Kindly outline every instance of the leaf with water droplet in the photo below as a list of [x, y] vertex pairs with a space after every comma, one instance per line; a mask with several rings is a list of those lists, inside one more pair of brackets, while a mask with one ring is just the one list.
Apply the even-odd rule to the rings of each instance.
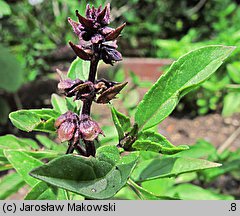
[[115, 195], [126, 183], [129, 176], [137, 161], [138, 153], [134, 152], [121, 157], [118, 149], [114, 146], [104, 146], [97, 149], [96, 158], [92, 157], [86, 158], [86, 157], [71, 155], [65, 155], [51, 161], [47, 164], [39, 167], [31, 171], [30, 175], [36, 178], [44, 181], [52, 185], [57, 186], [92, 199], [106, 199]]

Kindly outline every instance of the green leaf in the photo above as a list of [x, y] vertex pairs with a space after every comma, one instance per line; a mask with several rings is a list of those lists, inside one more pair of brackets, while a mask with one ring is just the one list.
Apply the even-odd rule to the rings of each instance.
[[138, 195], [141, 199], [146, 200], [174, 200], [178, 199], [177, 197], [163, 196], [157, 195], [149, 191], [148, 191], [144, 188], [140, 186], [134, 182], [130, 180], [129, 179], [128, 184]]
[[118, 111], [112, 106], [111, 108], [112, 118], [115, 126], [117, 130], [118, 134], [120, 140], [124, 138], [124, 133], [130, 130], [131, 128], [130, 118], [126, 116]]
[[138, 162], [139, 162], [152, 159], [157, 158], [163, 157], [159, 154], [160, 153], [145, 151], [140, 151], [139, 159]]
[[25, 183], [19, 175], [20, 174], [13, 172], [15, 173], [11, 173], [5, 176], [1, 179], [0, 180], [0, 192], [1, 190], [0, 196], [0, 200], [4, 200], [5, 199], [11, 195], [15, 193], [22, 187], [26, 184]]
[[118, 69], [114, 74], [114, 78], [113, 79], [117, 82], [124, 82], [125, 80], [125, 75], [126, 77], [124, 69], [122, 67]]
[[11, 8], [10, 7], [5, 1], [1, 0], [0, 1], [0, 19], [4, 16], [10, 15], [11, 13]]
[[163, 75], [159, 79], [153, 86], [145, 95], [143, 99], [137, 108], [135, 116], [135, 121], [138, 125], [140, 129], [144, 129], [145, 130], [154, 126], [158, 124], [170, 114], [178, 103], [179, 99], [187, 93], [198, 86], [202, 83], [207, 79], [220, 67], [223, 62], [231, 53], [235, 47], [229, 47], [217, 45], [213, 46], [207, 46], [193, 51], [183, 56], [173, 63], [169, 70]]
[[167, 195], [171, 196], [176, 195], [181, 199], [186, 200], [234, 200], [234, 197], [227, 195], [218, 194], [218, 193], [205, 189], [201, 188], [201, 187], [190, 184], [183, 184], [176, 186], [171, 189], [169, 189]]
[[137, 140], [133, 143], [132, 147], [138, 150], [145, 151], [151, 151], [164, 154], [169, 154], [169, 155], [178, 153], [179, 152], [189, 149], [190, 148], [186, 145], [175, 146], [170, 143], [165, 137], [160, 134], [150, 131], [147, 131], [139, 133], [138, 140]]
[[142, 181], [159, 178], [178, 176], [179, 174], [197, 171], [211, 168], [221, 166], [221, 164], [215, 163], [208, 161], [200, 159], [188, 158], [183, 158], [177, 157], [171, 156], [173, 157], [163, 157], [150, 160], [148, 160], [140, 162], [134, 170], [132, 174], [132, 179], [135, 181]]
[[[57, 200], [69, 200], [70, 199], [69, 194], [66, 190], [59, 188], [58, 189]], [[80, 197], [80, 196], [81, 195], [77, 196]]]
[[204, 140], [199, 140], [193, 145], [188, 147], [191, 148], [187, 151], [180, 152], [176, 155], [175, 156], [179, 157], [183, 157], [200, 158], [206, 159], [210, 157], [212, 158], [210, 159], [214, 161], [217, 160], [217, 151], [215, 147], [210, 143]]
[[56, 131], [56, 129], [54, 126], [55, 121], [60, 115], [61, 114], [52, 109], [36, 109], [34, 110], [21, 110], [10, 113], [9, 117], [14, 126], [24, 131], [30, 132], [31, 131], [36, 131], [47, 132], [51, 133]]
[[54, 146], [58, 145], [57, 144], [47, 137], [48, 136], [38, 134], [37, 136], [36, 134], [36, 138], [45, 148], [50, 150], [54, 148]]
[[204, 176], [204, 179], [208, 182], [210, 182], [214, 180], [218, 177], [222, 175], [230, 172], [235, 170], [239, 171], [240, 169], [240, 159], [235, 159], [235, 160], [224, 162], [222, 166], [221, 167], [217, 167], [210, 170], [205, 170], [200, 173]]
[[[40, 160], [45, 159], [52, 159], [57, 157], [61, 155], [63, 155], [55, 151], [50, 151], [50, 150], [48, 151], [21, 151], [35, 158]], [[63, 151], [64, 153], [66, 152], [64, 151]]]
[[42, 162], [30, 156], [25, 153], [19, 151], [9, 150], [4, 150], [4, 153], [6, 157], [18, 173], [23, 179], [24, 181], [32, 187], [39, 182], [38, 180], [30, 176], [29, 173], [31, 170], [43, 164]]
[[135, 149], [141, 151], [150, 151], [160, 153], [166, 155], [170, 155], [175, 154], [182, 151], [187, 150], [189, 147], [187, 145], [175, 146], [170, 148], [166, 147], [162, 147], [164, 146], [160, 143], [153, 142], [148, 140], [138, 140], [134, 142], [132, 146]]
[[66, 104], [66, 100], [58, 95], [56, 94], [52, 94], [51, 98], [51, 102], [53, 107], [56, 112], [63, 114], [67, 112], [68, 110], [68, 108]]
[[0, 161], [0, 171], [4, 171], [9, 170], [13, 168], [12, 165], [6, 162], [4, 162]]
[[132, 153], [126, 156], [120, 157], [118, 150], [115, 146], [104, 146], [97, 149], [96, 158], [92, 157], [86, 158], [86, 157], [70, 155], [65, 155], [54, 160], [53, 160], [47, 164], [37, 168], [31, 171], [31, 175], [36, 178], [58, 187], [60, 187], [93, 199], [106, 199], [111, 197], [125, 185], [128, 178], [136, 162], [138, 155], [137, 153]]
[[21, 149], [30, 150], [31, 148], [36, 149], [38, 149], [39, 146], [38, 145], [34, 140], [26, 138], [19, 138], [11, 134], [9, 134], [0, 137], [0, 148], [3, 149]]
[[234, 62], [232, 63], [227, 65], [227, 70], [230, 77], [235, 83], [240, 84], [240, 62]]
[[67, 147], [68, 146], [63, 143], [59, 144], [53, 141], [46, 136], [44, 135], [38, 135], [40, 134], [36, 135], [36, 139], [45, 147], [46, 147], [46, 149], [58, 151], [65, 151]]
[[28, 193], [24, 199], [27, 200], [57, 200], [57, 189], [58, 188], [47, 185], [45, 182], [40, 182], [36, 184], [29, 193]]
[[82, 101], [78, 100], [75, 100], [75, 102], [73, 97], [70, 98], [65, 98], [66, 101], [67, 109], [73, 112], [78, 113], [79, 113], [79, 112], [81, 109]]
[[227, 116], [231, 116], [232, 114], [240, 112], [240, 92], [232, 92], [228, 93], [224, 98], [224, 101], [223, 106], [222, 115], [226, 117]]
[[117, 142], [118, 144], [119, 138], [118, 140], [118, 135], [116, 129], [112, 126], [106, 126], [106, 125], [102, 127], [103, 132], [104, 130], [105, 137], [101, 136], [100, 138], [99, 136], [99, 140], [101, 144], [102, 145], [116, 145]]
[[130, 71], [129, 74], [131, 78], [132, 83], [137, 86], [138, 86], [141, 81], [140, 80], [139, 76], [138, 76], [132, 71]]
[[127, 185], [125, 186], [121, 189], [121, 190], [117, 192], [112, 199], [117, 200], [140, 200], [139, 196]]
[[[51, 151], [38, 151], [39, 147], [37, 143], [33, 140], [25, 138], [18, 138], [13, 135], [6, 135], [0, 137], [0, 156], [3, 156], [4, 158], [4, 152], [3, 154], [4, 149], [9, 150], [17, 150], [25, 153], [38, 159], [42, 159], [47, 158], [49, 159], [57, 157], [59, 155], [57, 152]], [[7, 163], [1, 164], [7, 167], [5, 168], [8, 168], [8, 164]], [[34, 149], [34, 151], [31, 150]]]
[[[29, 151], [32, 149], [38, 149], [38, 144], [33, 140], [25, 138], [18, 138], [13, 135], [8, 134], [10, 135], [5, 135], [0, 137], [0, 156], [4, 157], [4, 153], [3, 152], [4, 149], [12, 149], [22, 151]], [[9, 167], [6, 162], [1, 168], [9, 168]]]
[[68, 72], [68, 76], [69, 78], [74, 80], [75, 79], [86, 80], [88, 79], [88, 75], [90, 67], [90, 63], [89, 61], [85, 61], [79, 58], [76, 58], [72, 63], [70, 67]]
[[[0, 63], [1, 67], [0, 74], [1, 80], [0, 84], [0, 88], [9, 92], [15, 92], [19, 89], [23, 82], [24, 74], [20, 64], [17, 60], [14, 55], [12, 55], [8, 49], [2, 46], [0, 46]], [[1, 4], [0, 6], [0, 10], [2, 9]], [[2, 5], [2, 1], [0, 1], [0, 5], [1, 3]], [[1, 16], [1, 11], [0, 13], [0, 18]]]
[[[160, 179], [155, 179], [147, 181], [141, 182], [141, 186], [148, 191], [160, 196], [163, 195], [164, 195], [168, 192], [169, 188], [171, 188], [175, 183], [175, 178], [158, 178]], [[180, 176], [182, 176], [181, 174]]]

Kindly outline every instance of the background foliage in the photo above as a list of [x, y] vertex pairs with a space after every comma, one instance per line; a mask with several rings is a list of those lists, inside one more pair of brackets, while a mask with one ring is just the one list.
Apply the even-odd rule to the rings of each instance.
[[[238, 0], [203, 0], [183, 1], [165, 0], [158, 1], [152, 0], [123, 0], [119, 1], [111, 1], [112, 13], [115, 26], [127, 21], [127, 27], [124, 31], [119, 47], [124, 56], [167, 58], [176, 59], [190, 50], [211, 44], [233, 45], [237, 47], [221, 68], [207, 81], [196, 90], [182, 98], [178, 111], [183, 112], [187, 110], [191, 115], [206, 114], [210, 112], [216, 112], [229, 116], [240, 111], [240, 66], [239, 62], [240, 50], [240, 8]], [[75, 57], [65, 48], [69, 39], [75, 41], [66, 17], [73, 17], [76, 7], [82, 14], [86, 6], [75, 0], [70, 1], [58, 0], [0, 0], [0, 74], [1, 78], [0, 89], [0, 124], [6, 124], [9, 112], [22, 107], [18, 102], [19, 90], [25, 85], [43, 78], [48, 79], [53, 78], [54, 63], [68, 63]], [[237, 191], [231, 193], [219, 184], [219, 179], [227, 179], [226, 185], [239, 184], [239, 150], [232, 152], [228, 150], [219, 153], [211, 143], [200, 140], [187, 151], [161, 157], [155, 152], [141, 152], [137, 167], [130, 177], [136, 182], [128, 181], [126, 186], [117, 193], [114, 198], [123, 199], [196, 199], [240, 199]], [[6, 171], [14, 169], [18, 172], [10, 172], [1, 179], [0, 183], [1, 199], [7, 198], [24, 186], [31, 192], [24, 199], [83, 199], [83, 197], [74, 193], [67, 193], [63, 190], [52, 187], [29, 176], [28, 172], [33, 168], [42, 164], [41, 160], [50, 160], [60, 156], [65, 151], [67, 144], [57, 145], [55, 141], [55, 135], [51, 133], [48, 137], [42, 134], [32, 135], [32, 139], [18, 138], [12, 135], [7, 135], [0, 137], [0, 171]], [[20, 111], [10, 115], [11, 120], [17, 127], [29, 131], [54, 132], [53, 122], [58, 115], [70, 109], [74, 111], [79, 110], [80, 105], [70, 100], [64, 100], [56, 94], [50, 99], [54, 110], [30, 110], [25, 117], [26, 111]], [[150, 87], [151, 83], [141, 81], [134, 73], [129, 73], [133, 84], [128, 90], [126, 96], [120, 96], [121, 100], [129, 115], [133, 116], [136, 111], [139, 97], [136, 87]], [[205, 170], [184, 167], [192, 172], [183, 173], [176, 169], [167, 170], [161, 165], [168, 164], [173, 165], [181, 160], [185, 163], [196, 162], [201, 159], [208, 160], [210, 164], [214, 162], [223, 164], [223, 166]], [[169, 146], [162, 136], [157, 139], [162, 141], [161, 145], [154, 140], [146, 142], [143, 135], [142, 140], [134, 145], [139, 148], [151, 145], [153, 150], [163, 150], [163, 145]], [[101, 144], [116, 144], [118, 140], [117, 131], [108, 126], [103, 126], [107, 138], [101, 138]], [[85, 68], [83, 64], [75, 61], [71, 69], [70, 75], [74, 76], [74, 68]], [[119, 72], [113, 75], [116, 81], [123, 81], [123, 73]], [[23, 119], [25, 126], [14, 120], [19, 114]], [[88, 1], [91, 3], [104, 4], [105, 1]], [[31, 119], [34, 125], [28, 125], [27, 119]], [[18, 105], [12, 108], [12, 101]], [[182, 150], [181, 146], [173, 151]], [[40, 145], [43, 151], [37, 151]], [[191, 162], [184, 158], [193, 158]], [[168, 153], [173, 150], [164, 149]], [[18, 163], [24, 159], [26, 163]], [[159, 174], [156, 169], [163, 170]], [[163, 173], [168, 172], [169, 176]], [[147, 166], [148, 171], [144, 170]]]

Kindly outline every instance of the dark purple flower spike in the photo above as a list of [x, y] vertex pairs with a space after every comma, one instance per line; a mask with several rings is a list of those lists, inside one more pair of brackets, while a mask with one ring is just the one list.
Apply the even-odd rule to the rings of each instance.
[[104, 134], [97, 122], [90, 117], [91, 107], [93, 102], [105, 104], [116, 98], [117, 94], [127, 85], [127, 82], [121, 83], [113, 82], [105, 80], [106, 79], [95, 80], [98, 64], [101, 59], [107, 64], [113, 65], [116, 61], [121, 61], [122, 57], [121, 53], [117, 51], [117, 40], [127, 23], [125, 23], [115, 29], [108, 27], [110, 20], [110, 4], [107, 4], [102, 10], [101, 6], [97, 8], [87, 5], [86, 10], [86, 17], [84, 17], [77, 11], [75, 12], [79, 22], [73, 21], [70, 17], [68, 20], [79, 40], [79, 44], [69, 43], [76, 55], [83, 60], [90, 61], [90, 68], [88, 80], [82, 80], [78, 79], [72, 80], [68, 78], [62, 78], [60, 73], [61, 79], [58, 85], [59, 90], [64, 93], [68, 97], [74, 97], [75, 100], [82, 100], [83, 104], [80, 116], [73, 112], [69, 111], [62, 115], [56, 120], [55, 125], [57, 129], [58, 137], [61, 142], [68, 141], [69, 143], [69, 147], [66, 153], [73, 153], [74, 150], [78, 151], [80, 155], [87, 156], [95, 156], [96, 149], [94, 142], [98, 141], [98, 136]]
[[[114, 62], [121, 61], [122, 57], [120, 53], [116, 50], [117, 48], [116, 41], [123, 29], [126, 25], [126, 23], [122, 24], [122, 25], [115, 29], [111, 28], [107, 26], [110, 22], [110, 4], [108, 4], [103, 10], [101, 6], [98, 8], [91, 7], [87, 4], [86, 14], [86, 18], [81, 15], [76, 10], [76, 15], [78, 18], [79, 23], [74, 21], [70, 17], [68, 20], [72, 27], [74, 32], [79, 38], [79, 45], [76, 45], [69, 41], [70, 46], [78, 57], [82, 59], [91, 61], [93, 57], [93, 53], [97, 51], [100, 58], [107, 64], [113, 64]], [[108, 41], [113, 41], [112, 46], [109, 42], [108, 46], [104, 43]], [[97, 50], [95, 45], [99, 48]]]

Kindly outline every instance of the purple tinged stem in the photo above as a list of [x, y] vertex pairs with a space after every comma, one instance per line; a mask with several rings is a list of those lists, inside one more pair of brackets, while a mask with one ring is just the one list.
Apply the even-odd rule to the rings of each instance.
[[67, 148], [66, 154], [72, 154], [74, 150], [74, 147], [72, 143], [69, 143], [68, 150]]
[[[97, 53], [97, 52], [94, 53], [96, 54], [92, 57], [90, 65], [90, 68], [88, 80], [89, 81], [93, 83], [95, 82], [96, 72], [97, 72], [97, 68], [99, 61], [99, 57]], [[81, 120], [83, 116], [86, 115], [90, 117], [91, 107], [92, 103], [92, 99], [88, 99], [83, 102], [83, 105], [80, 118]], [[87, 156], [91, 156], [89, 155], [95, 156], [96, 151], [94, 143], [94, 141], [84, 141], [86, 149], [86, 152]]]

